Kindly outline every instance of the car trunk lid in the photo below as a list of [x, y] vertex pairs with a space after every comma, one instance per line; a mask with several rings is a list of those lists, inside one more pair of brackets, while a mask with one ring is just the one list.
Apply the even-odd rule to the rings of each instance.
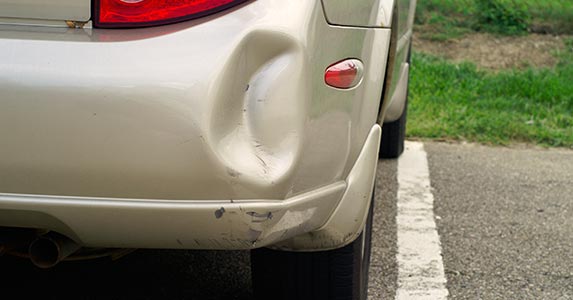
[[91, 11], [91, 0], [53, 0], [49, 1], [41, 0], [0, 0], [0, 19], [11, 19], [54, 20], [71, 21], [80, 21], [85, 22], [90, 19]]

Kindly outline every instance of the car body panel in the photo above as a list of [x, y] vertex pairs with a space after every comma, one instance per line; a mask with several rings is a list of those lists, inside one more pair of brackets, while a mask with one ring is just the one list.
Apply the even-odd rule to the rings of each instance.
[[264, 246], [275, 241], [318, 228], [327, 219], [345, 188], [345, 182], [340, 182], [282, 201], [267, 199], [224, 201], [183, 201], [138, 199], [55, 197], [32, 195], [22, 195], [0, 194], [0, 225], [42, 228], [58, 232], [65, 235], [84, 247], [135, 248], [204, 249], [247, 249]]
[[394, 30], [391, 41], [392, 44], [389, 56], [389, 67], [386, 79], [383, 106], [381, 110], [386, 113], [380, 115], [379, 123], [388, 122], [392, 122], [398, 120], [403, 113], [408, 94], [407, 91], [408, 87], [411, 40], [413, 32], [413, 25], [416, 6], [416, 0], [400, 0], [397, 9], [399, 13], [395, 18], [395, 22], [398, 23], [398, 30]]
[[398, 35], [400, 38], [408, 34], [408, 31], [411, 31], [413, 26], [415, 12], [416, 8], [417, 0], [396, 0], [396, 5], [398, 5], [398, 27], [394, 27], [398, 29]]
[[[63, 21], [67, 20], [76, 21], [88, 21], [91, 16], [91, 0], [52, 0], [48, 1], [42, 0], [0, 0], [0, 18], [15, 18], [11, 20], [5, 19], [4, 22], [21, 23], [21, 22], [36, 23], [43, 23], [40, 21], [30, 21], [33, 20], [56, 20]], [[14, 19], [26, 19], [27, 21], [20, 21]], [[64, 22], [59, 22], [59, 24], [64, 24]]]
[[[324, 249], [348, 242], [360, 230], [370, 202], [360, 200], [368, 196], [373, 184], [381, 129], [377, 123], [372, 129], [361, 153], [347, 179], [285, 200], [259, 199], [252, 200], [188, 201], [175, 201], [139, 199], [80, 198], [76, 197], [0, 194], [0, 226], [16, 226], [48, 229], [66, 235], [77, 243], [89, 247], [198, 249], [250, 249], [274, 244], [320, 228], [320, 239], [313, 235], [313, 240], [299, 239], [288, 243], [289, 247], [310, 250]], [[330, 217], [335, 210], [345, 213], [335, 213], [335, 218]]]
[[[380, 27], [397, 29], [399, 36], [403, 36], [411, 27], [415, 10], [416, 0], [356, 0], [352, 1], [342, 0], [322, 0], [327, 19], [330, 24], [344, 26], [369, 27]], [[393, 18], [394, 12], [399, 12], [397, 18]], [[392, 24], [396, 20], [398, 24]]]
[[[346, 26], [375, 27], [381, 27], [390, 28], [392, 19], [392, 10], [395, 0], [356, 0], [352, 1], [342, 0], [322, 0], [324, 7], [326, 16], [330, 24]], [[410, 0], [401, 0], [405, 2]]]
[[396, 85], [395, 90], [390, 99], [386, 112], [384, 119], [385, 122], [392, 122], [398, 120], [402, 115], [405, 108], [406, 101], [408, 96], [409, 72], [409, 63], [404, 63], [406, 64], [402, 64], [400, 72], [398, 76], [400, 76]]
[[417, 0], [359, 0], [355, 1], [337, 0], [322, 0], [327, 18], [330, 24], [345, 26], [380, 27], [392, 28], [392, 45], [389, 57], [389, 66], [385, 87], [384, 104], [379, 117], [379, 122], [393, 122], [401, 116], [405, 106], [407, 92], [408, 74], [409, 68], [407, 67], [416, 5]]
[[[281, 247], [309, 251], [342, 246], [360, 232], [370, 199], [361, 197], [370, 194], [374, 175], [371, 168], [357, 167], [364, 151], [371, 153], [364, 160], [375, 166], [371, 148], [379, 142], [378, 117], [391, 36], [391, 29], [331, 25], [327, 22], [321, 1], [258, 0], [249, 2], [222, 13], [191, 21], [153, 28], [116, 30], [0, 25], [0, 154], [0, 225], [50, 229], [66, 235], [84, 246], [210, 249], [243, 249], [270, 245], [286, 241]], [[324, 70], [333, 63], [347, 58], [360, 59], [365, 67], [360, 85], [347, 90], [331, 88], [324, 83]], [[292, 239], [320, 228], [325, 238], [321, 242], [303, 237]], [[259, 217], [270, 212], [276, 217], [261, 221]], [[266, 227], [252, 227], [253, 220], [264, 222]], [[217, 212], [230, 217], [217, 219]]]
[[378, 162], [381, 136], [382, 129], [377, 123], [372, 129], [359, 157], [352, 170], [346, 180], [347, 187], [343, 196], [335, 210], [325, 224], [320, 228], [311, 232], [297, 235], [292, 238], [273, 245], [273, 248], [292, 251], [304, 251], [325, 250], [335, 249], [347, 245], [356, 239], [361, 233], [366, 221], [370, 207]]
[[[67, 196], [166, 199], [282, 199], [341, 180], [348, 174], [375, 119], [378, 108], [388, 31], [330, 27], [326, 24], [320, 4], [309, 2], [305, 5], [259, 0], [209, 22], [188, 23], [161, 27], [167, 33], [140, 39], [132, 36], [147, 30], [76, 30], [91, 32], [91, 36], [77, 35], [78, 40], [57, 40], [57, 34], [50, 40], [0, 39], [0, 56], [7, 58], [0, 66], [0, 88], [5, 91], [0, 102], [0, 135], [4, 137], [0, 149], [0, 192]], [[331, 63], [347, 57], [360, 57], [369, 67], [360, 86], [348, 91], [335, 90], [322, 83], [323, 72]], [[76, 37], [63, 32], [64, 39]]]

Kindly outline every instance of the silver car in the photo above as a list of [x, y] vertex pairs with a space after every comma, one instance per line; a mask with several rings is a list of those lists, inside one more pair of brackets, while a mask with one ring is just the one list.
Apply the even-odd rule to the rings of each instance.
[[66, 260], [113, 254], [122, 249], [145, 248], [178, 249], [252, 249], [253, 283], [257, 299], [313, 299], [365, 299], [372, 223], [372, 196], [378, 157], [397, 157], [402, 152], [406, 117], [410, 45], [416, 0], [51, 0], [0, 0], [0, 251], [27, 257], [44, 269]]

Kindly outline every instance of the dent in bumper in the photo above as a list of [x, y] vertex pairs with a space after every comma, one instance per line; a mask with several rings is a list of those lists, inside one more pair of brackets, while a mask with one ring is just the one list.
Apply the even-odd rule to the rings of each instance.
[[[381, 87], [389, 31], [384, 29], [363, 29], [332, 27], [327, 24], [319, 1], [290, 1], [258, 0], [220, 17], [197, 23], [183, 23], [154, 29], [169, 31], [146, 38], [101, 42], [102, 35], [118, 37], [142, 34], [152, 30], [92, 30], [92, 36], [77, 40], [71, 37], [53, 40], [5, 38], [0, 29], [0, 132], [0, 193], [92, 197], [181, 200], [192, 199], [284, 199], [345, 179], [377, 114]], [[365, 63], [365, 77], [360, 86], [348, 91], [340, 91], [327, 87], [323, 81], [324, 70], [331, 63], [347, 57], [358, 57]]]
[[200, 249], [249, 249], [277, 244], [278, 248], [296, 250], [321, 250], [339, 247], [353, 240], [362, 230], [374, 181], [381, 128], [375, 124], [355, 165], [347, 179], [286, 200], [176, 201], [64, 197], [0, 194], [0, 226], [43, 228], [55, 231], [68, 236], [83, 246], [92, 247], [142, 248]]
[[377, 123], [372, 129], [362, 150], [355, 164], [346, 180], [347, 184], [347, 188], [336, 209], [327, 222], [319, 229], [293, 238], [274, 245], [273, 247], [278, 249], [303, 251], [324, 250], [339, 248], [344, 246], [355, 240], [363, 230], [371, 203], [371, 199], [375, 180], [381, 136], [381, 128]]

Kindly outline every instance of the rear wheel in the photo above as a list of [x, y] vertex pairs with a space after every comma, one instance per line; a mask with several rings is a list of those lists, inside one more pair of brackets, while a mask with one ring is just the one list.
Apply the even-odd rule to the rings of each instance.
[[364, 231], [356, 240], [347, 246], [334, 250], [314, 252], [289, 252], [266, 249], [259, 249], [251, 251], [251, 257], [253, 284], [255, 299], [300, 300], [367, 300], [368, 274], [370, 260], [373, 205], [372, 201]]
[[382, 136], [380, 152], [380, 158], [397, 158], [403, 153], [404, 149], [404, 145], [406, 130], [408, 100], [406, 99], [404, 110], [402, 114], [398, 120], [391, 122], [383, 124], [382, 131]]

